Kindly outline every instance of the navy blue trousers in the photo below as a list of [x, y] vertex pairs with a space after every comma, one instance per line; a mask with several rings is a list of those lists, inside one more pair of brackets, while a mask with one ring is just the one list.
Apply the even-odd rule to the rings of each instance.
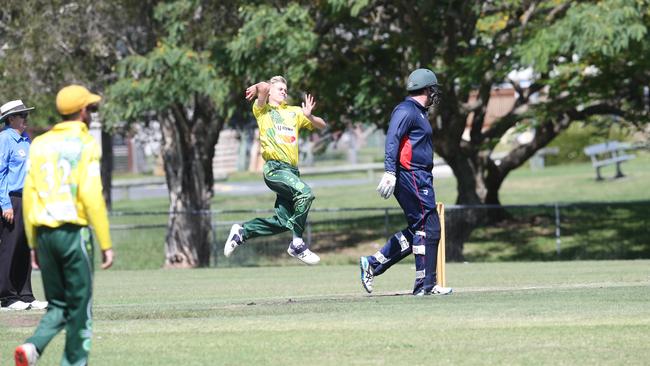
[[413, 293], [416, 294], [422, 290], [430, 292], [436, 283], [436, 260], [438, 245], [440, 237], [440, 224], [436, 209], [436, 201], [433, 186], [433, 178], [431, 172], [418, 170], [414, 171], [399, 170], [396, 174], [397, 178], [394, 194], [406, 217], [408, 226], [403, 230], [394, 234], [378, 252], [367, 258], [373, 269], [375, 275], [380, 275], [393, 265], [412, 253], [415, 255], [416, 273]]

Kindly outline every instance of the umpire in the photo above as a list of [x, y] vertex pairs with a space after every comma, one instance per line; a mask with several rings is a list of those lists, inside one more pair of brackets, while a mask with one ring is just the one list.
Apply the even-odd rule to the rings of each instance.
[[408, 97], [394, 108], [386, 136], [385, 151], [385, 171], [377, 190], [384, 199], [388, 199], [393, 193], [404, 212], [408, 226], [403, 230], [393, 235], [375, 255], [360, 258], [361, 282], [367, 292], [372, 292], [374, 276], [380, 275], [393, 265], [412, 253], [415, 257], [416, 272], [413, 295], [450, 294], [453, 290], [436, 285], [436, 259], [438, 243], [440, 238], [440, 224], [436, 209], [436, 202], [432, 179], [433, 157], [432, 128], [427, 115], [429, 106], [439, 103], [440, 95], [437, 79], [434, 73], [427, 69], [417, 69], [410, 74], [407, 83]]
[[5, 128], [0, 134], [0, 205], [2, 212], [2, 218], [0, 222], [0, 302], [3, 310], [26, 310], [32, 308], [42, 309], [47, 307], [47, 302], [35, 300], [32, 290], [31, 281], [31, 273], [30, 252], [28, 247], [23, 223], [22, 206], [22, 194], [26, 170], [26, 166], [31, 140], [25, 131], [27, 126], [29, 112], [35, 108], [27, 108], [21, 100], [14, 100], [0, 106], [0, 121], [4, 122]]

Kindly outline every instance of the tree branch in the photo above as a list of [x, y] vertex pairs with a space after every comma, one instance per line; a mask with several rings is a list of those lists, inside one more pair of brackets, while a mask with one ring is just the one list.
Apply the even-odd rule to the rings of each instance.
[[505, 158], [501, 159], [501, 163], [498, 167], [502, 174], [506, 174], [510, 171], [522, 165], [540, 149], [544, 147], [554, 139], [559, 133], [568, 128], [571, 123], [587, 119], [589, 117], [597, 115], [612, 115], [625, 116], [625, 112], [616, 107], [603, 103], [598, 103], [579, 110], [572, 108], [558, 115], [556, 121], [550, 120], [535, 128], [534, 138], [530, 143], [520, 145], [509, 152]]

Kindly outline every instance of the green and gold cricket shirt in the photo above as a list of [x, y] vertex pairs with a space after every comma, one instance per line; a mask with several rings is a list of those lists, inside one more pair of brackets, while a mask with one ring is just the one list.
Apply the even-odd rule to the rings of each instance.
[[265, 161], [273, 160], [285, 162], [297, 168], [299, 155], [298, 146], [298, 142], [299, 132], [302, 128], [313, 129], [312, 123], [303, 113], [301, 108], [296, 106], [290, 106], [285, 103], [283, 103], [278, 106], [272, 106], [267, 103], [263, 107], [259, 107], [256, 100], [253, 104], [253, 113], [256, 119], [259, 128], [260, 140], [262, 155]]
[[89, 133], [85, 123], [78, 121], [68, 121], [56, 124], [49, 132], [35, 138], [30, 148], [28, 170], [23, 191], [23, 207], [25, 227], [30, 247], [35, 248], [35, 228], [41, 226], [56, 228], [68, 223], [83, 226], [92, 225], [101, 249], [106, 250], [112, 248], [105, 202], [102, 193], [102, 184], [100, 174], [100, 163], [101, 151], [98, 143]]

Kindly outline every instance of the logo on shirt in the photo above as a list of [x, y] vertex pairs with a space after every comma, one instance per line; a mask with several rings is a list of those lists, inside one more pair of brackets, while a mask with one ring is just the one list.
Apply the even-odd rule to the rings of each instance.
[[294, 128], [283, 125], [279, 125], [275, 124], [275, 129], [277, 133], [276, 136], [276, 141], [286, 144], [295, 144], [297, 140], [296, 137], [296, 133]]
[[275, 125], [275, 128], [271, 128], [267, 129], [267, 136], [273, 139], [277, 142], [283, 144], [295, 144], [297, 140], [295, 136], [295, 133], [293, 128], [282, 125]]
[[27, 155], [26, 151], [22, 149], [18, 149], [20, 150], [17, 150], [18, 155], [23, 158], [25, 158]]
[[[279, 112], [273, 109], [270, 114], [272, 120], [274, 124], [274, 128], [269, 129], [268, 135], [276, 140], [276, 142], [283, 144], [289, 144], [291, 145], [296, 144], [297, 140], [296, 135], [296, 131], [294, 127], [287, 126], [284, 119], [282, 117]], [[291, 119], [287, 122], [292, 122], [297, 113], [293, 112], [289, 112]]]

